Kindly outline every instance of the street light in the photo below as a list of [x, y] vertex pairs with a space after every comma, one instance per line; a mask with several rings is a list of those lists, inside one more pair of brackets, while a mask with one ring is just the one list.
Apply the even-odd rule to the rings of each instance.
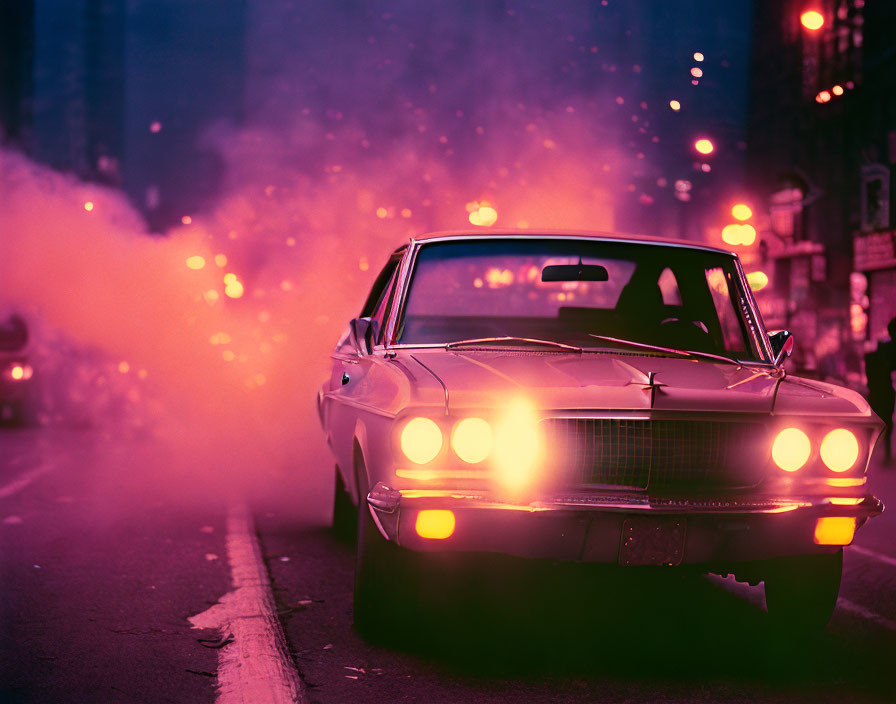
[[705, 138], [700, 138], [695, 142], [694, 146], [695, 150], [701, 154], [706, 155], [711, 154], [714, 150], [714, 145], [709, 139]]
[[804, 28], [810, 31], [818, 31], [824, 26], [825, 20], [823, 15], [816, 10], [805, 10], [800, 17], [800, 22]]

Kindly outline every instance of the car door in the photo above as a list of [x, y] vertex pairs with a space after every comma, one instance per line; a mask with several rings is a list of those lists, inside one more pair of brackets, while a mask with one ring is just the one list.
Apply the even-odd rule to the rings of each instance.
[[[351, 475], [353, 460], [352, 442], [357, 422], [364, 412], [375, 407], [377, 401], [369, 397], [368, 389], [365, 379], [375, 361], [374, 356], [358, 353], [349, 328], [343, 335], [332, 354], [331, 374], [322, 401], [322, 418], [330, 446], [336, 456], [347, 487], [353, 487], [354, 479]], [[402, 254], [397, 252], [391, 257], [375, 281], [360, 316], [372, 320], [376, 331], [375, 342], [379, 342], [382, 338], [386, 312], [397, 277]]]

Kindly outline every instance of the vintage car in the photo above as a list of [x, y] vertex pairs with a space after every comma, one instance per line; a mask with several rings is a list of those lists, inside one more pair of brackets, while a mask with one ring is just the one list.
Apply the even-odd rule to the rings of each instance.
[[769, 617], [786, 627], [824, 628], [833, 612], [841, 580], [843, 547], [851, 543], [857, 528], [884, 508], [866, 489], [866, 470], [882, 423], [858, 392], [791, 376], [782, 366], [794, 343], [787, 331], [767, 333], [738, 258], [730, 252], [693, 243], [606, 234], [487, 231], [433, 234], [412, 240], [394, 252], [332, 355], [332, 374], [317, 397], [320, 418], [336, 462], [333, 524], [342, 531], [358, 520], [354, 621], [363, 633], [386, 628], [414, 597], [405, 567], [421, 561], [420, 553], [501, 553], [528, 558], [691, 569], [757, 584], [764, 581]]
[[0, 423], [5, 424], [23, 422], [28, 416], [31, 404], [33, 367], [29, 364], [28, 349], [28, 329], [24, 320], [18, 314], [11, 314], [4, 318], [0, 318]]

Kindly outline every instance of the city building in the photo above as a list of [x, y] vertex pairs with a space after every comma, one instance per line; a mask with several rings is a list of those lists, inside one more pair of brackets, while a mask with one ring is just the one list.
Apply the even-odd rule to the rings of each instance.
[[217, 121], [240, 122], [244, 110], [245, 0], [196, 0], [187, 4], [176, 0], [73, 0], [63, 3], [47, 0], [21, 0], [0, 6], [0, 142], [21, 150], [37, 161], [89, 181], [122, 188], [155, 231], [163, 230], [217, 195], [222, 169], [213, 151], [203, 146], [202, 133]]
[[896, 157], [896, 3], [879, 0], [755, 0], [753, 11], [753, 38], [745, 189], [754, 206], [754, 223], [760, 234], [751, 256], [768, 277], [769, 284], [757, 293], [768, 327], [792, 329], [797, 339], [795, 366], [817, 376], [844, 379], [856, 386], [863, 385], [861, 355], [886, 333], [886, 323], [896, 315], [896, 257], [894, 253], [892, 172]]

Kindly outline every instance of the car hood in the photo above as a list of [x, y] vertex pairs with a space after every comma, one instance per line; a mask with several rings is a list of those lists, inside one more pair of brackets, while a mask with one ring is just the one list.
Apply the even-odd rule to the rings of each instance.
[[446, 390], [448, 410], [491, 407], [524, 395], [542, 409], [584, 410], [593, 409], [642, 410], [646, 409], [714, 412], [777, 413], [870, 415], [867, 403], [858, 394], [835, 386], [812, 383], [790, 376], [783, 379], [769, 367], [745, 366], [694, 359], [614, 353], [586, 354], [523, 351], [447, 351], [443, 349], [414, 350], [409, 356]]

